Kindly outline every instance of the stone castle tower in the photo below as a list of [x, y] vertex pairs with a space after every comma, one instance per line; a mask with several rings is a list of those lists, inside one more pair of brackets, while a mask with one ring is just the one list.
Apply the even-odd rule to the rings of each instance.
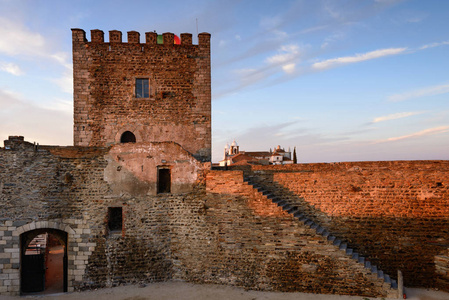
[[91, 30], [91, 42], [87, 41], [85, 30], [72, 28], [74, 81], [74, 146], [108, 146], [114, 144], [128, 142], [159, 142], [172, 141], [179, 144], [200, 161], [211, 161], [211, 99], [210, 34], [201, 32], [198, 36], [199, 45], [192, 45], [192, 34], [181, 34], [181, 44], [174, 44], [174, 33], [163, 33], [163, 44], [157, 44], [158, 35], [154, 32], [147, 32], [145, 44], [140, 42], [140, 33], [133, 31], [128, 32], [127, 42], [122, 42], [122, 32], [114, 30], [109, 32], [109, 42], [104, 42], [104, 33], [100, 30]]

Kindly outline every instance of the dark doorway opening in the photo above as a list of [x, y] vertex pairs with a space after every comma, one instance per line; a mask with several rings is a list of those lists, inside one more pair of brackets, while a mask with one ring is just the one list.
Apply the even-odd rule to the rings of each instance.
[[47, 294], [67, 292], [67, 268], [68, 264], [67, 253], [67, 233], [56, 229], [39, 229], [23, 233], [20, 237], [21, 243], [21, 294]]
[[121, 136], [120, 142], [123, 143], [134, 143], [136, 142], [136, 138], [134, 134], [133, 133], [129, 131], [125, 131]]
[[109, 207], [108, 210], [108, 226], [109, 232], [122, 232], [123, 222], [123, 218], [122, 207]]
[[171, 191], [171, 178], [170, 169], [168, 168], [158, 168], [158, 193], [170, 193]]

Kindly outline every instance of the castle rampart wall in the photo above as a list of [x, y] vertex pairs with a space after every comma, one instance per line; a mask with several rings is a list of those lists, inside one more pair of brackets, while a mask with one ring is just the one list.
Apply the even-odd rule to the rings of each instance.
[[221, 251], [233, 262], [238, 262], [237, 266], [227, 262], [218, 272], [231, 273], [244, 266], [240, 272], [249, 272], [243, 278], [251, 278], [256, 288], [270, 290], [311, 292], [324, 294], [333, 293], [377, 297], [397, 297], [397, 292], [380, 279], [377, 273], [373, 273], [330, 242], [311, 228], [300, 222], [295, 218], [243, 180], [243, 171], [210, 171], [206, 177], [206, 189], [211, 195], [206, 202], [208, 218], [213, 217], [218, 224], [219, 236], [218, 244]]
[[[186, 158], [188, 152], [171, 142], [163, 149], [161, 143], [125, 144], [106, 148], [61, 147], [39, 146], [13, 139], [8, 142], [9, 149], [0, 149], [0, 167], [5, 171], [0, 174], [1, 218], [0, 222], [1, 294], [18, 294], [20, 287], [20, 235], [36, 228], [58, 229], [68, 233], [68, 291], [74, 290], [115, 286], [121, 284], [181, 279], [197, 282], [222, 283], [242, 286], [252, 289], [314, 292], [385, 296], [388, 289], [364, 268], [316, 234], [313, 230], [300, 224], [254, 189], [243, 182], [242, 173], [207, 172], [204, 178], [203, 169], [197, 167], [186, 173], [197, 172], [196, 180], [189, 192], [151, 195], [151, 177], [141, 176], [140, 172], [146, 173], [154, 153], [166, 153], [171, 157], [180, 155], [177, 161], [166, 160], [166, 164], [186, 164], [195, 166], [198, 162]], [[121, 207], [123, 211], [123, 226], [120, 232], [111, 232], [108, 228], [108, 209], [112, 207]], [[229, 180], [237, 180], [232, 193], [217, 188], [226, 186]], [[122, 180], [132, 182], [138, 188], [130, 190], [121, 185]], [[125, 176], [119, 181], [110, 180], [110, 172], [115, 172], [115, 176]], [[188, 176], [184, 180], [194, 180]], [[159, 160], [167, 159], [160, 155]]]
[[[385, 297], [395, 292], [371, 272], [311, 228], [298, 221], [244, 181], [242, 171], [208, 171], [176, 143], [147, 143], [123, 144], [105, 148], [63, 147], [37, 146], [12, 137], [0, 151], [0, 195], [1, 199], [0, 240], [0, 293], [17, 294], [20, 288], [20, 235], [35, 229], [57, 229], [68, 233], [68, 289], [72, 290], [114, 286], [121, 284], [181, 279], [196, 282], [222, 283], [243, 286], [251, 289], [332, 293]], [[253, 173], [287, 186], [315, 207], [315, 220], [342, 238], [394, 278], [397, 269], [403, 270], [407, 286], [443, 286], [447, 238], [448, 221], [444, 214], [447, 191], [447, 161], [437, 162], [409, 162], [314, 164], [283, 168], [274, 167], [256, 168]], [[150, 171], [161, 163], [182, 168], [182, 175], [173, 175], [189, 185], [188, 190], [180, 190], [176, 193], [153, 194], [154, 178]], [[108, 210], [119, 206], [123, 211], [123, 225], [121, 230], [113, 232], [108, 228]], [[402, 215], [396, 218], [388, 212], [391, 208], [390, 202], [412, 207], [423, 205], [407, 218]], [[376, 197], [370, 197], [370, 188], [377, 191]], [[378, 205], [367, 205], [382, 197]], [[393, 187], [386, 182], [395, 182], [398, 192]], [[400, 188], [407, 185], [410, 191], [405, 192]], [[421, 197], [431, 192], [428, 201]], [[434, 259], [439, 275], [437, 283]], [[378, 193], [381, 186], [385, 193]]]
[[[171, 225], [172, 211], [188, 194], [196, 195], [194, 191], [196, 183], [202, 180], [202, 165], [185, 150], [175, 143], [124, 144], [108, 148], [38, 146], [23, 141], [23, 138], [11, 137], [5, 144], [8, 148], [0, 148], [0, 200], [0, 294], [18, 294], [20, 290], [20, 235], [33, 230], [58, 229], [68, 234], [68, 260], [67, 281], [68, 291], [91, 288], [114, 286], [124, 283], [162, 281], [172, 278], [173, 266], [170, 247], [173, 233]], [[154, 188], [155, 182], [149, 177], [139, 178], [138, 173], [151, 173], [160, 163], [171, 168], [174, 185], [171, 193], [156, 195]], [[108, 209], [120, 207], [123, 212], [122, 229], [112, 232], [108, 226]], [[131, 165], [139, 166], [138, 170], [132, 169]], [[159, 156], [164, 151], [168, 157]], [[154, 162], [156, 158], [163, 161]], [[136, 155], [128, 155], [133, 151]]]
[[438, 287], [447, 289], [449, 274], [435, 274], [435, 257], [446, 252], [449, 245], [449, 161], [387, 161], [385, 162], [352, 162], [324, 164], [304, 164], [281, 166], [252, 166], [254, 173], [278, 183], [304, 200], [312, 207], [317, 221], [328, 228], [334, 233], [348, 241], [351, 247], [370, 258], [372, 262], [391, 275], [399, 269], [403, 272], [405, 285], [410, 286]]

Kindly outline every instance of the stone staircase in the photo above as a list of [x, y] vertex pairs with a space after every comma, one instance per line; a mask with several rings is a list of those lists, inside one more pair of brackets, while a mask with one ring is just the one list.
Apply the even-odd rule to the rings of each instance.
[[320, 235], [327, 239], [327, 241], [337, 247], [352, 259], [361, 264], [373, 274], [377, 274], [377, 278], [381, 279], [393, 289], [398, 289], [398, 285], [397, 281], [393, 279], [376, 266], [371, 264], [370, 261], [353, 249], [349, 247], [345, 241], [332, 234], [324, 227], [320, 225], [320, 219], [329, 217], [324, 215], [318, 216], [319, 212], [311, 205], [290, 191], [265, 176], [257, 175], [251, 175], [244, 176], [244, 181], [255, 189], [261, 193], [288, 213], [292, 215], [300, 222], [313, 229]]

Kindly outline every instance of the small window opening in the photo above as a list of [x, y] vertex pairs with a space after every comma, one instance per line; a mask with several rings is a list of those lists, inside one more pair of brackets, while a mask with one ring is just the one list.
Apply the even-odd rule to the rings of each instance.
[[171, 191], [171, 178], [170, 169], [166, 168], [162, 168], [158, 169], [158, 193], [170, 193]]
[[122, 214], [122, 207], [109, 207], [108, 210], [108, 228], [110, 232], [121, 232], [122, 230], [122, 223], [123, 219]]
[[165, 99], [168, 98], [172, 98], [176, 95], [172, 92], [170, 92], [164, 91], [166, 92], [161, 92], [161, 98]]
[[133, 133], [129, 131], [125, 131], [121, 136], [120, 142], [123, 143], [134, 143], [136, 142], [136, 138], [134, 134]]
[[135, 88], [135, 97], [138, 98], [149, 98], [149, 79], [147, 78], [138, 78], [136, 79]]

